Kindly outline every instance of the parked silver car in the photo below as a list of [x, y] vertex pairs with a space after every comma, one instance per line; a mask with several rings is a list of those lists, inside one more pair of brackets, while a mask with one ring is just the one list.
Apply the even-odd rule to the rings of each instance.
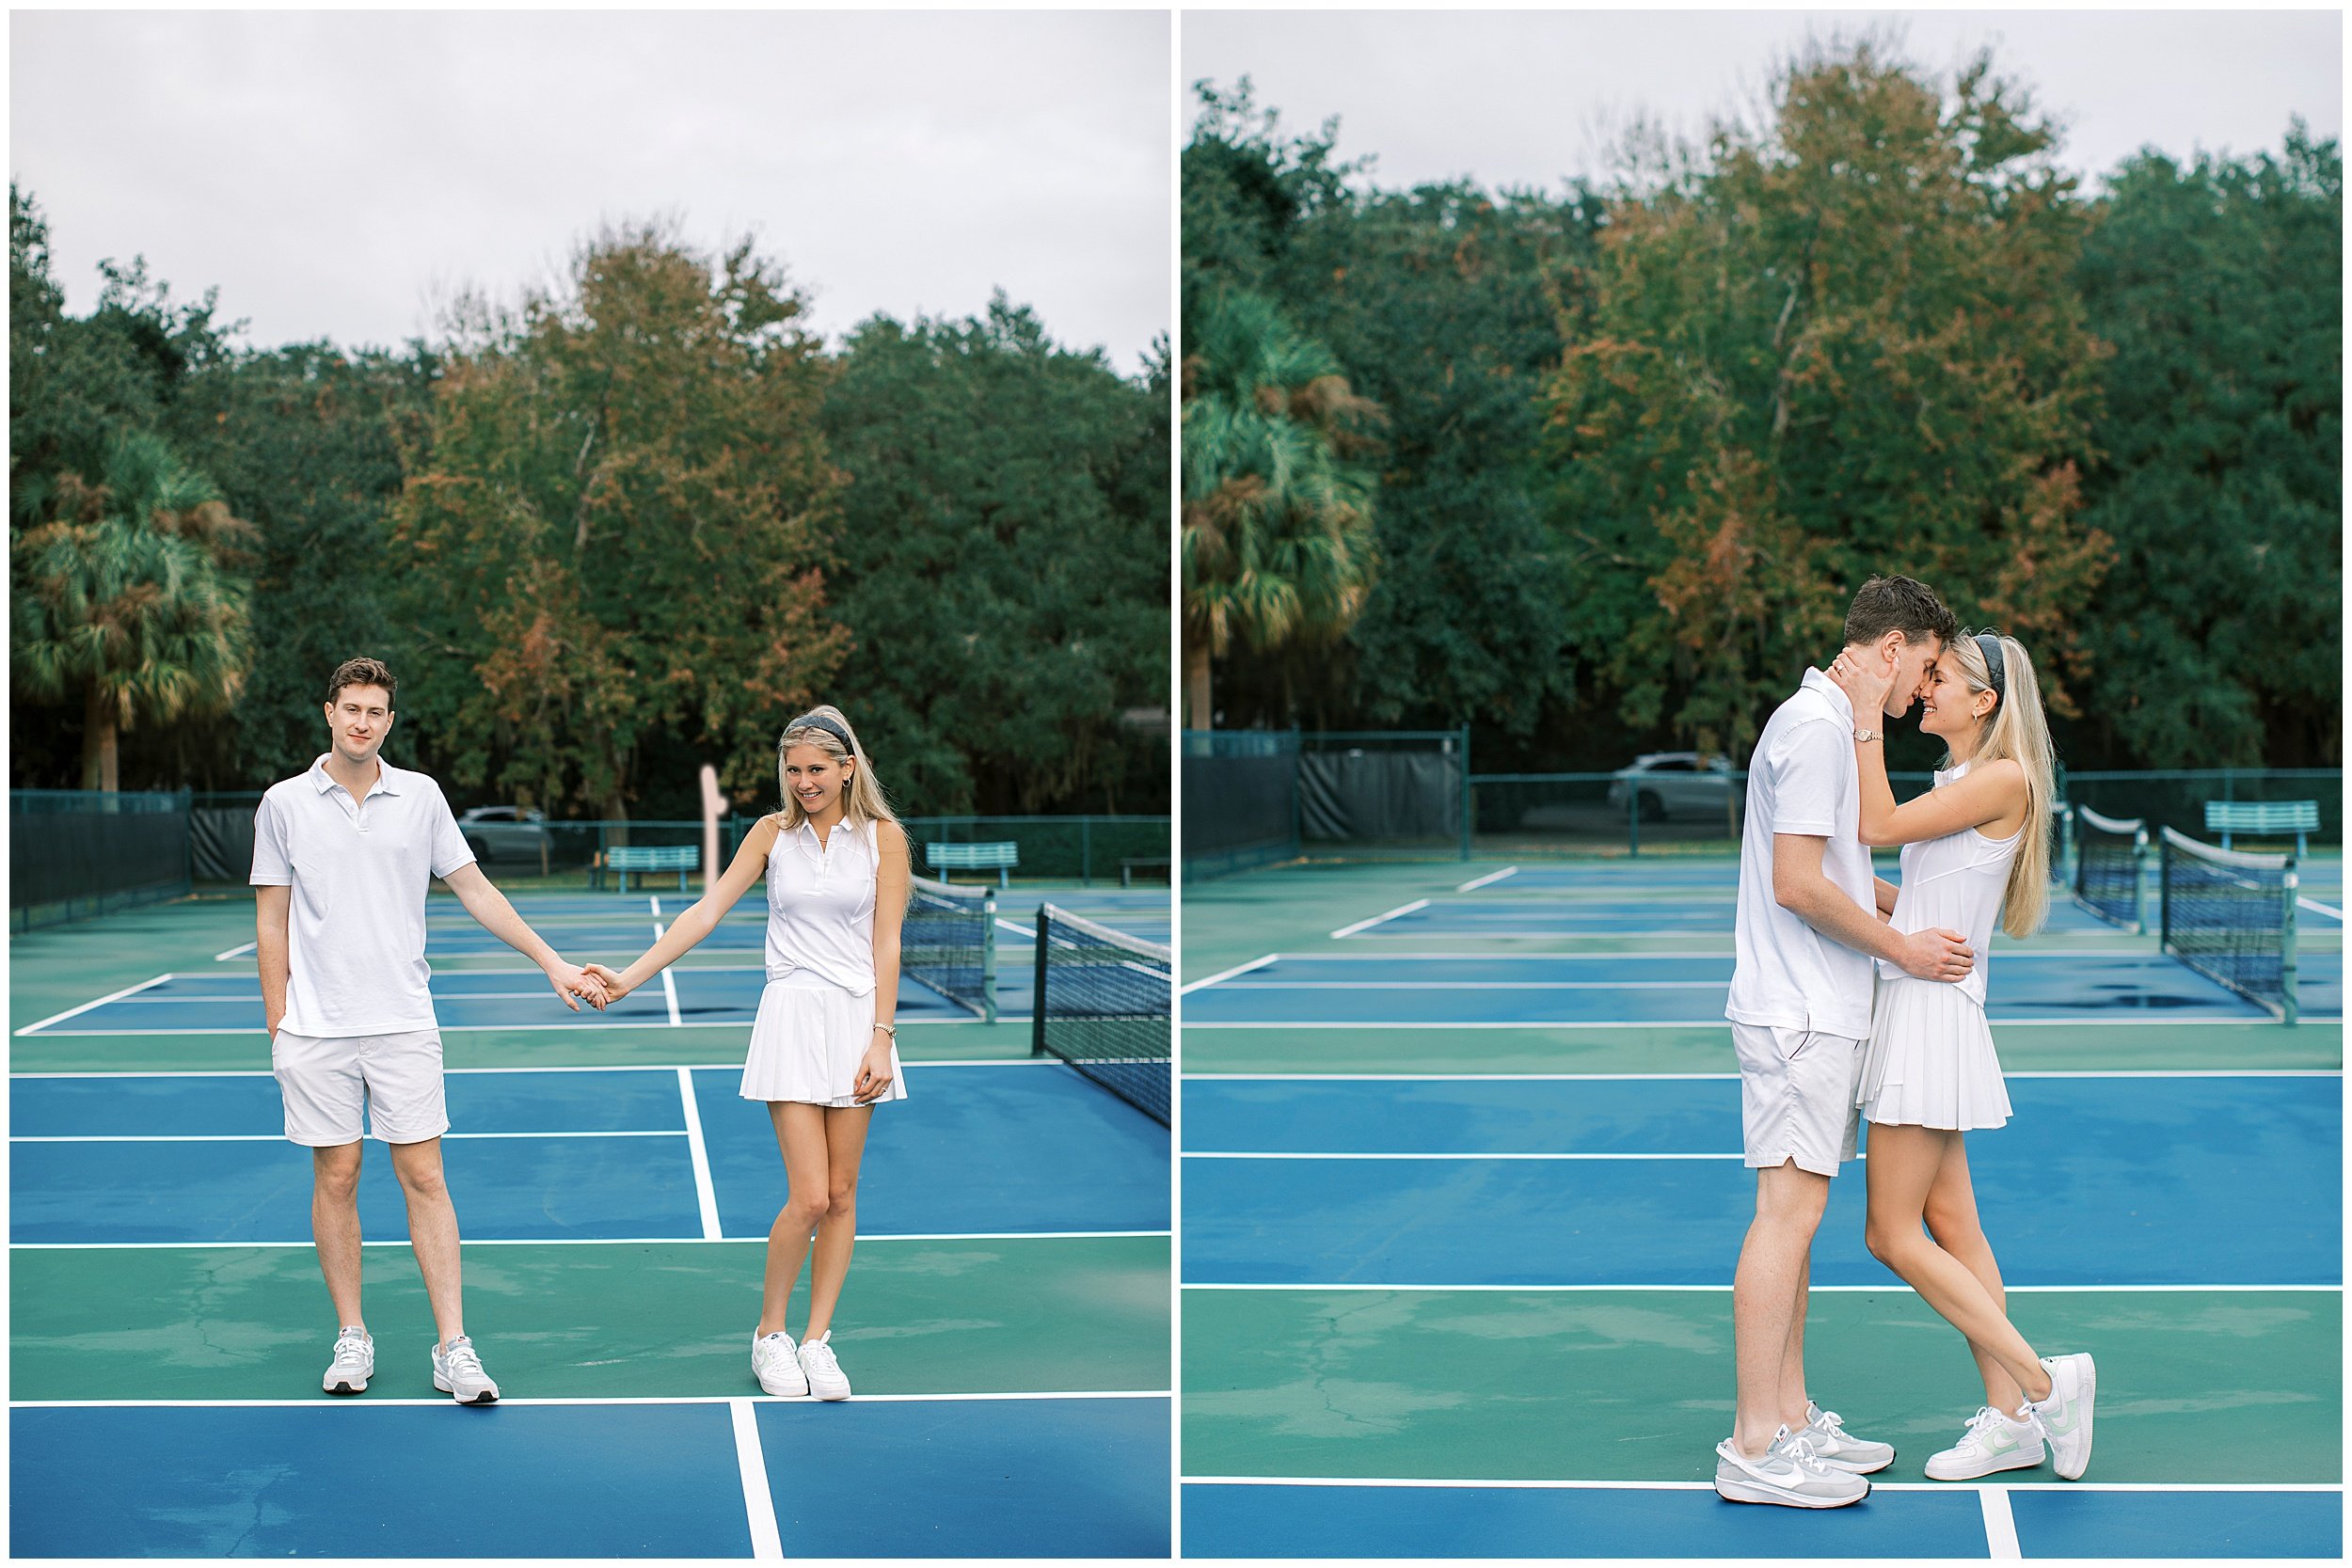
[[1623, 811], [1630, 799], [1642, 820], [1657, 821], [1670, 817], [1724, 818], [1740, 784], [1726, 757], [1689, 752], [1647, 753], [1613, 773], [1607, 798], [1610, 805]]
[[479, 861], [526, 861], [546, 863], [553, 838], [540, 811], [509, 806], [485, 806], [469, 809], [457, 818], [461, 833]]

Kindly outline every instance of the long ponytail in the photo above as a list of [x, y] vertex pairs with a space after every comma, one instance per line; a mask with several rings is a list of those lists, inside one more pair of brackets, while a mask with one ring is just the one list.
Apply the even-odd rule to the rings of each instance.
[[[2049, 832], [2055, 791], [2055, 753], [2033, 667], [2024, 646], [2013, 638], [1995, 633], [2004, 659], [2004, 692], [1981, 729], [1972, 767], [2009, 757], [2023, 767], [2028, 788], [2028, 809], [2019, 849], [2011, 864], [2004, 895], [2001, 929], [2019, 940], [2038, 932], [2046, 918], [2048, 902]], [[1963, 675], [1972, 694], [1994, 689], [1990, 672], [1975, 634], [1964, 631], [1947, 647], [1946, 660]]]

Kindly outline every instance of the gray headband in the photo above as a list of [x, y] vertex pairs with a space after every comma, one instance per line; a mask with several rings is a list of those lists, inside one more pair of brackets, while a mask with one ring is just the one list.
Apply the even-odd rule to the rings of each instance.
[[852, 757], [858, 753], [855, 742], [848, 730], [831, 719], [812, 713], [791, 721], [785, 731], [787, 736], [793, 731], [807, 728], [818, 729], [836, 736]]
[[1998, 634], [1979, 633], [1976, 635], [1976, 641], [1986, 662], [1992, 688], [2000, 701], [2006, 702], [2006, 679], [2005, 657]]

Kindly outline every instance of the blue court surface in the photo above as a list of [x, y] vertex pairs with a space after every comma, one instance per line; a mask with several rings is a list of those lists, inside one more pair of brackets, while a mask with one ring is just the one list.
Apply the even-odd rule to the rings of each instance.
[[[1343, 1483], [1252, 1483], [1188, 1481], [1184, 1490], [1184, 1539], [1186, 1557], [1252, 1557], [1310, 1543], [1311, 1556], [1374, 1558], [1701, 1557], [1743, 1560], [1883, 1558], [1906, 1559], [2213, 1556], [2335, 1559], [2340, 1551], [2343, 1497], [2337, 1488], [2120, 1491], [2039, 1486], [1957, 1491], [1926, 1483], [1880, 1485], [1858, 1506], [1820, 1512], [1745, 1506], [1719, 1500], [1705, 1483], [1661, 1483], [1652, 1487]], [[2181, 1552], [2183, 1541], [2207, 1549]]]
[[[276, 1082], [262, 1074], [21, 1077], [12, 1082], [11, 1239], [19, 1243], [307, 1243], [310, 1239], [310, 1157], [284, 1140]], [[860, 1199], [860, 1228], [866, 1235], [1166, 1230], [1168, 1227], [1168, 1157], [1165, 1132], [1057, 1062], [908, 1065], [908, 1100], [880, 1106], [872, 1121]], [[461, 1071], [448, 1075], [453, 1134], [444, 1140], [443, 1160], [472, 1242], [701, 1237], [696, 1180], [678, 1070], [652, 1069], [602, 1071]], [[783, 1196], [783, 1171], [766, 1107], [739, 1098], [739, 1069], [707, 1068], [691, 1075], [722, 1236], [764, 1236]], [[405, 1239], [405, 1211], [393, 1182], [362, 1183], [361, 1224], [370, 1238]]]
[[[1710, 934], [1729, 937], [1734, 930], [1735, 898], [1729, 885], [1666, 896], [1583, 898], [1571, 903], [1546, 903], [1523, 895], [1502, 898], [1483, 889], [1467, 895], [1423, 898], [1334, 933], [1353, 939], [1468, 936], [1492, 939], [1620, 935], [1631, 931], [1658, 934]], [[2063, 898], [2051, 904], [2045, 929], [2054, 934], [2111, 932], [2114, 928]], [[2307, 899], [2297, 919], [2316, 932], [2342, 933], [2341, 908]]]
[[[1740, 1160], [1737, 1081], [1313, 1084], [1185, 1083], [1184, 1283], [1523, 1285], [1728, 1285], [1753, 1206], [1754, 1176]], [[2016, 1125], [1970, 1137], [1979, 1204], [2011, 1285], [2341, 1283], [2341, 1080], [2332, 1076], [2010, 1079]], [[1862, 1247], [1863, 1181], [1836, 1181], [1812, 1258], [1816, 1284], [1883, 1284], [1886, 1270]], [[2064, 1150], [2034, 1147], [2034, 1127], [2067, 1126]], [[1343, 1118], [1383, 1093], [1391, 1105], [1352, 1124]], [[1281, 1099], [1300, 1108], [1284, 1136]], [[1217, 1153], [1238, 1142], [1270, 1152]], [[1339, 1143], [1356, 1153], [1313, 1153]]]
[[[1633, 1024], [1722, 1025], [1732, 967], [1730, 955], [1618, 955], [1320, 957], [1284, 954], [1186, 994], [1185, 1027], [1310, 1025], [1314, 1027]], [[2075, 952], [2040, 947], [1994, 953], [1988, 966], [1990, 1021], [2003, 1022], [2129, 1020], [2133, 1022], [2263, 1019], [2265, 1010], [2163, 954], [2126, 952]], [[2304, 1018], [2316, 1022], [2341, 1018], [2343, 959], [2337, 951], [2303, 953], [2297, 986]]]
[[[11, 1411], [11, 1556], [494, 1557], [1165, 1557], [1169, 1412], [1166, 1398], [1041, 1398], [852, 1402], [835, 1405], [742, 1401], [541, 1403], [511, 1399], [479, 1411], [381, 1402], [256, 1406], [19, 1407]], [[224, 1464], [187, 1465], [189, 1453], [235, 1456]]]

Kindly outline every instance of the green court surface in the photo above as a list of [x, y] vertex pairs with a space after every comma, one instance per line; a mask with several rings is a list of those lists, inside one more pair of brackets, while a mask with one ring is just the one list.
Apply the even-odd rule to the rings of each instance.
[[[641, 1550], [643, 1531], [669, 1530], [661, 1556], [775, 1555], [774, 1541], [857, 1540], [866, 1519], [904, 1554], [1161, 1556], [1168, 1541], [1171, 1256], [1165, 1129], [1055, 1062], [1031, 1062], [1029, 1022], [968, 1022], [936, 1001], [900, 1025], [910, 1098], [878, 1113], [864, 1190], [878, 1193], [884, 1148], [899, 1214], [950, 1215], [945, 1223], [877, 1224], [858, 1240], [832, 1341], [857, 1391], [827, 1429], [822, 1463], [876, 1487], [805, 1481], [809, 1459], [789, 1447], [810, 1402], [766, 1396], [749, 1371], [769, 1222], [787, 1187], [765, 1116], [687, 1069], [740, 1062], [749, 1024], [577, 1022], [548, 989], [542, 1022], [445, 1029], [446, 1066], [492, 1074], [539, 1069], [675, 1068], [675, 1074], [542, 1074], [485, 1125], [453, 1127], [450, 1169], [510, 1173], [451, 1187], [462, 1228], [466, 1326], [502, 1388], [495, 1413], [454, 1412], [501, 1528], [459, 1538], [405, 1513], [361, 1555], [539, 1555], [556, 1538], [580, 1550]], [[9, 1020], [15, 1168], [9, 1275], [12, 1541], [81, 1555], [176, 1551], [330, 1555], [351, 1476], [411, 1462], [409, 1423], [448, 1400], [431, 1383], [432, 1317], [404, 1232], [369, 1220], [365, 1318], [376, 1342], [375, 1379], [357, 1400], [320, 1392], [335, 1321], [307, 1234], [308, 1156], [278, 1139], [268, 1039], [258, 1027], [203, 1034], [159, 1006], [155, 1033], [15, 1036], [30, 1024], [167, 974], [252, 979], [253, 900], [234, 892], [13, 936]], [[147, 1120], [28, 1122], [38, 1104], [110, 1104], [89, 1077], [134, 1077]], [[999, 973], [1025, 984], [1031, 886], [1000, 905]], [[437, 974], [507, 971], [526, 994], [541, 982], [511, 950], [435, 953]], [[627, 962], [645, 945], [566, 947], [564, 911], [516, 902], [573, 961]], [[757, 951], [691, 953], [680, 968], [731, 969], [755, 989]], [[391, 1196], [390, 1162], [376, 1148], [363, 1164], [361, 1208]], [[161, 1454], [125, 1483], [112, 1457], [127, 1446]], [[219, 1447], [185, 1444], [186, 1422], [218, 1417]], [[435, 896], [436, 932], [465, 918], [452, 897]], [[571, 1500], [596, 1495], [603, 1524], [582, 1527]], [[1091, 1187], [1039, 1161], [1057, 1158], [1101, 1177]], [[799, 1333], [808, 1309], [804, 1274], [787, 1319]]]
[[[2061, 1210], [2035, 1212], [2066, 1239], [2061, 1277], [2011, 1273], [2010, 1313], [2040, 1351], [2094, 1351], [2100, 1385], [2096, 1452], [2083, 1482], [2056, 1483], [2048, 1466], [1988, 1477], [1955, 1527], [1920, 1465], [1957, 1438], [1984, 1394], [1963, 1340], [1893, 1275], [1861, 1255], [1874, 1284], [1825, 1283], [1811, 1294], [1806, 1348], [1810, 1391], [1858, 1433], [1897, 1446], [1876, 1527], [1729, 1506], [1713, 1497], [1714, 1452], [1735, 1409], [1730, 1275], [1750, 1182], [1726, 1172], [1724, 1256], [1697, 1255], [1673, 1224], [1621, 1216], [1595, 1195], [1643, 1191], [1640, 1161], [1739, 1162], [1738, 1114], [1675, 1121], [1675, 1142], [1645, 1144], [1629, 1125], [1530, 1139], [1513, 1095], [1478, 1080], [1524, 1074], [1528, 1103], [1574, 1103], [1577, 1078], [1611, 1079], [1609, 1104], [1719, 1104], [1736, 1066], [1728, 1023], [1639, 1023], [1638, 990], [1724, 1000], [1670, 961], [1620, 978], [1604, 963], [1513, 984], [1504, 961], [1573, 955], [1684, 955], [1727, 974], [1732, 861], [1663, 855], [1651, 862], [1460, 862], [1290, 864], [1184, 886], [1184, 1170], [1181, 1456], [1189, 1543], [1264, 1556], [1313, 1556], [1325, 1540], [1268, 1498], [1324, 1481], [1358, 1490], [1296, 1494], [1308, 1518], [1376, 1520], [1357, 1549], [1420, 1556], [1473, 1509], [1498, 1520], [1661, 1520], [1659, 1541], [1706, 1538], [1724, 1556], [2013, 1556], [2101, 1538], [2092, 1517], [2134, 1521], [2122, 1555], [2234, 1556], [2306, 1552], [2341, 1497], [2344, 1420], [2342, 1257], [2293, 1259], [2284, 1283], [2189, 1265], [2151, 1281]], [[2048, 952], [2032, 978], [2081, 1022], [1993, 1022], [2004, 1069], [2032, 1074], [2042, 1115], [1972, 1140], [1979, 1191], [2029, 1205], [2046, 1162], [2078, 1191], [2138, 1192], [2135, 1166], [2199, 1120], [2202, 1078], [2278, 1085], [2316, 1073], [2308, 1117], [2330, 1134], [2280, 1147], [2287, 1168], [2220, 1171], [2255, 1203], [2269, 1179], [2325, 1193], [2339, 1229], [2341, 1020], [2168, 1015], [2202, 982], [2161, 955], [2157, 938], [2098, 926], [2058, 892], [2050, 930], [2022, 944], [1996, 935], [1991, 984], [2000, 991], [2002, 953]], [[2341, 864], [2332, 854], [2306, 863], [2307, 1013], [2340, 1008]], [[2145, 1133], [2073, 1148], [2046, 1114], [2101, 1094], [2142, 1096]], [[2248, 1490], [2241, 1525], [2139, 1510], [2143, 1490]], [[2231, 1257], [2225, 1214], [2159, 1243], [2157, 1255]], [[2137, 997], [2088, 990], [2060, 955], [2153, 975]], [[1568, 1219], [1555, 1235], [1481, 1205], [1524, 1192]], [[1495, 1525], [1489, 1534], [1554, 1555], [1578, 1553], [1575, 1535]], [[1816, 1248], [1851, 1258], [1859, 1241], [1841, 1232]], [[1601, 1257], [1661, 1262], [1655, 1281]], [[1839, 1192], [1853, 1211], [1862, 1166], [1849, 1166]], [[2010, 1493], [2056, 1486], [2045, 1500], [2010, 1508]], [[1346, 1211], [1318, 1229], [1311, 1196]]]
[[[1729, 1291], [1232, 1291], [1190, 1289], [1184, 1302], [1184, 1461], [1187, 1474], [1656, 1481], [1712, 1480], [1714, 1445], [1731, 1425], [1733, 1376]], [[2102, 1383], [2116, 1391], [2101, 1405], [2096, 1478], [2102, 1483], [2336, 1481], [2342, 1471], [2342, 1316], [2340, 1292], [2116, 1291], [2020, 1291], [2010, 1304], [2021, 1329], [2051, 1344], [2096, 1345]], [[1981, 1398], [1963, 1342], [1907, 1289], [1820, 1291], [1812, 1295], [1807, 1338], [1809, 1381], [1854, 1429], [1894, 1444], [1901, 1457], [1884, 1479], [1915, 1479], [1915, 1462], [1952, 1441]]]
[[[878, 1395], [1164, 1387], [1168, 1374], [1168, 1250], [1165, 1237], [1069, 1237], [978, 1241], [861, 1241], [834, 1342], [848, 1365], [860, 1367], [859, 1392]], [[215, 1246], [92, 1250], [19, 1246], [12, 1252], [10, 1393], [16, 1401], [296, 1399], [315, 1395], [324, 1293], [310, 1246]], [[665, 1398], [743, 1394], [750, 1323], [756, 1322], [763, 1242], [469, 1244], [464, 1259], [468, 1330], [495, 1351], [498, 1376], [535, 1398]], [[369, 1319], [379, 1342], [376, 1394], [433, 1398], [425, 1350], [433, 1341], [432, 1318], [405, 1244], [367, 1248]], [[1043, 1302], [1079, 1303], [1042, 1332], [1038, 1314]], [[787, 1316], [804, 1318], [805, 1279]], [[742, 1332], [712, 1333], [711, 1324], [742, 1325]]]

